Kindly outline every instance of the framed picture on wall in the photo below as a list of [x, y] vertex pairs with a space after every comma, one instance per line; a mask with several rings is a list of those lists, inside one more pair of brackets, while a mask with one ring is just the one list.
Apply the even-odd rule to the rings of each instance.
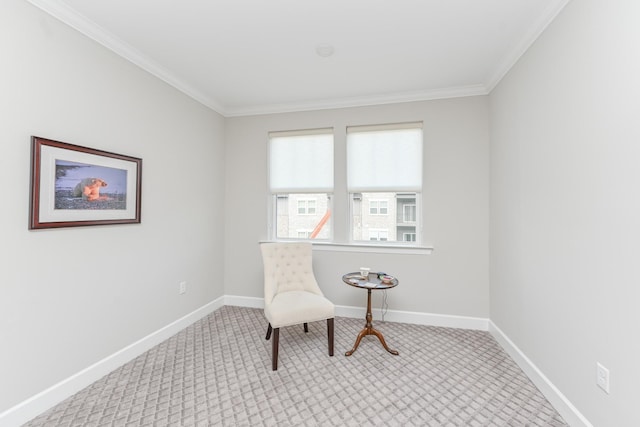
[[142, 159], [33, 136], [32, 138], [30, 211], [29, 229], [36, 229], [134, 223], [141, 223], [141, 185]]

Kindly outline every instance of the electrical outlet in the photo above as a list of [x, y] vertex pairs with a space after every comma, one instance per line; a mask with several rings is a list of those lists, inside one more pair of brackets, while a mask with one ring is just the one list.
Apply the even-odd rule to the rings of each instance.
[[185, 294], [187, 291], [187, 282], [185, 281], [183, 281], [179, 283], [179, 294]]
[[610, 375], [609, 370], [602, 365], [598, 361], [597, 366], [597, 385], [602, 389], [609, 395], [610, 389]]

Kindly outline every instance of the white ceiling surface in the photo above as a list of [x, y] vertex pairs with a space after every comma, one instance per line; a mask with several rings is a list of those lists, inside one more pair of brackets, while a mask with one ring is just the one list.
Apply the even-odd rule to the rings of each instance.
[[[487, 94], [570, 0], [27, 0], [223, 115], [232, 116], [377, 104]], [[331, 57], [321, 57], [316, 54], [316, 46], [328, 43], [336, 49]]]

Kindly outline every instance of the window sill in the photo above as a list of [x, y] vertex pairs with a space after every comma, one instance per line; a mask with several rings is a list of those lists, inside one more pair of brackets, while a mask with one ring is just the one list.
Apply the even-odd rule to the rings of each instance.
[[396, 253], [418, 255], [429, 255], [433, 253], [435, 247], [429, 246], [408, 246], [385, 244], [377, 244], [345, 243], [341, 243], [317, 241], [312, 241], [313, 250], [322, 251], [345, 252], [374, 253], [384, 253], [382, 254]]
[[435, 248], [426, 246], [411, 246], [375, 244], [347, 243], [321, 242], [313, 242], [313, 249], [323, 251], [351, 252], [372, 253], [382, 253], [386, 254], [391, 253], [396, 253], [422, 255], [431, 255], [434, 249]]

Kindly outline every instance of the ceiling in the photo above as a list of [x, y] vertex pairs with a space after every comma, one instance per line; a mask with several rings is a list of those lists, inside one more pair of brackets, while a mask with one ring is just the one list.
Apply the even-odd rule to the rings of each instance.
[[[569, 0], [155, 0], [28, 0], [37, 6], [225, 116], [232, 116], [377, 104], [488, 94]], [[317, 46], [328, 46], [334, 49], [332, 56], [322, 57], [316, 53]]]

